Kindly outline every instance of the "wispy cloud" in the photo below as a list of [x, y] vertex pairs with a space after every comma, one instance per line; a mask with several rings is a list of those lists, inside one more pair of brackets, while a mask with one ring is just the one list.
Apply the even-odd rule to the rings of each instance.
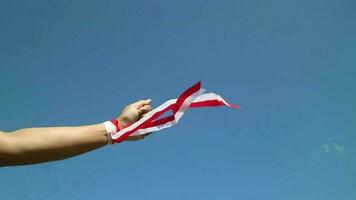
[[344, 147], [339, 144], [336, 144], [329, 136], [328, 138], [328, 142], [317, 146], [314, 153], [315, 153], [320, 156], [321, 154], [327, 155], [331, 154], [340, 155], [344, 153]]
[[323, 144], [317, 147], [326, 153], [336, 152], [339, 153], [343, 153], [344, 149], [343, 147], [337, 144], [333, 143], [328, 143], [330, 144]]
[[333, 153], [340, 154], [344, 153], [344, 147], [338, 144], [334, 143], [330, 137], [328, 139], [329, 142], [318, 146], [316, 148], [317, 153], [331, 154]]

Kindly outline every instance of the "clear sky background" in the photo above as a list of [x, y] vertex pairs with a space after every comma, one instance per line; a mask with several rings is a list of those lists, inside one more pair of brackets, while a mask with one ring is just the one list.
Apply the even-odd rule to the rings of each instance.
[[98, 123], [116, 116], [126, 104], [144, 98], [152, 98], [154, 107], [175, 96], [201, 79], [204, 89], [220, 94], [229, 101], [241, 105], [240, 111], [224, 107], [189, 110], [177, 126], [154, 134], [142, 141], [109, 146], [84, 155], [66, 160], [30, 166], [0, 168], [0, 199], [26, 199], [41, 200], [64, 199], [116, 199], [179, 200], [183, 199], [228, 200], [244, 199], [253, 200], [269, 199], [278, 200], [354, 200], [356, 183], [356, 58], [356, 2], [349, 0], [282, 1], [278, 0], [171, 1], [96, 0], [92, 1], [33, 1], [1, 0], [0, 5], [0, 130], [9, 131], [27, 127], [74, 125]]

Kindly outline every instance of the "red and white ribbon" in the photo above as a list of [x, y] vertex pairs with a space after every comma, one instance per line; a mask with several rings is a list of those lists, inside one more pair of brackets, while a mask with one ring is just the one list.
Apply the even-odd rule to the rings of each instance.
[[[162, 130], [162, 129], [171, 127], [178, 123], [178, 122], [188, 108], [210, 107], [217, 106], [229, 106], [229, 107], [238, 109], [241, 108], [237, 105], [227, 103], [222, 97], [214, 93], [205, 93], [204, 94], [205, 90], [201, 88], [201, 82], [199, 82], [194, 85], [185, 91], [176, 99], [172, 99], [167, 101], [149, 112], [143, 117], [139, 120], [133, 124], [116, 132], [110, 132], [112, 143], [117, 143], [123, 141], [127, 137], [131, 135], [144, 135], [151, 132]], [[158, 118], [165, 113], [172, 110], [173, 114], [167, 117], [159, 119]]]

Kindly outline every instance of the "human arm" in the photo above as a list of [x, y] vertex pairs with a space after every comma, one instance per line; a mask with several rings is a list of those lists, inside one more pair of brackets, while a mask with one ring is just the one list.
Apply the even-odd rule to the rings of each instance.
[[[78, 155], [101, 147], [107, 144], [107, 139], [105, 126], [101, 123], [99, 124], [71, 127], [70, 126], [64, 127], [29, 128], [18, 130], [8, 133], [0, 132], [0, 166], [19, 165], [23, 165], [50, 161], [63, 159]], [[150, 100], [141, 100], [125, 107], [120, 115], [117, 119], [122, 126], [127, 126], [135, 122], [145, 114], [151, 110]], [[128, 140], [135, 140], [143, 137], [134, 136], [136, 137], [129, 137]]]

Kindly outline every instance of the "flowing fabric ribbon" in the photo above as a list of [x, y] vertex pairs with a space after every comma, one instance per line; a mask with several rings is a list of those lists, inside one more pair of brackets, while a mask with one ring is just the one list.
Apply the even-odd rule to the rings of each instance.
[[[174, 126], [180, 119], [188, 108], [210, 107], [221, 106], [228, 106], [232, 108], [239, 109], [241, 106], [228, 103], [220, 96], [214, 93], [205, 93], [204, 94], [205, 90], [201, 88], [201, 82], [198, 82], [189, 88], [185, 91], [176, 99], [172, 99], [167, 101], [149, 112], [143, 117], [139, 120], [131, 125], [115, 133], [111, 133], [112, 142], [117, 143], [123, 141], [127, 137], [131, 135], [144, 135], [151, 132], [157, 131]], [[173, 114], [169, 116], [159, 119], [158, 118], [165, 113], [171, 110]]]

